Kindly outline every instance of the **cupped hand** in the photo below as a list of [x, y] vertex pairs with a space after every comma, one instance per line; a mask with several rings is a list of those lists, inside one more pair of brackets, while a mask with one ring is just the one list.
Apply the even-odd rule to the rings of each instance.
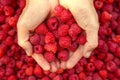
[[67, 9], [69, 9], [76, 21], [80, 27], [84, 30], [85, 30], [87, 42], [86, 41], [85, 45], [80, 45], [77, 50], [73, 53], [71, 53], [68, 61], [67, 62], [63, 62], [61, 63], [61, 67], [65, 69], [66, 68], [68, 69], [74, 67], [80, 59], [80, 58], [84, 57], [88, 58], [93, 50], [97, 47], [98, 43], [98, 32], [99, 26], [98, 17], [94, 7], [93, 0], [73, 0], [75, 1], [71, 0], [60, 0], [60, 4], [66, 8]]
[[[28, 56], [32, 56], [35, 60], [43, 69], [44, 70], [49, 70], [53, 71], [53, 72], [57, 70], [57, 64], [59, 64], [59, 63], [56, 59], [56, 62], [48, 63], [45, 58], [44, 58], [42, 54], [39, 54], [33, 53], [33, 51], [31, 43], [30, 44], [29, 39], [30, 31], [34, 31], [34, 30], [38, 25], [44, 21], [50, 12], [53, 8], [53, 7], [57, 5], [57, 1], [55, 0], [50, 0], [52, 1], [46, 0], [26, 0], [26, 5], [22, 12], [20, 16], [17, 24], [18, 38], [18, 43], [26, 52]], [[52, 6], [51, 4], [52, 2]]]

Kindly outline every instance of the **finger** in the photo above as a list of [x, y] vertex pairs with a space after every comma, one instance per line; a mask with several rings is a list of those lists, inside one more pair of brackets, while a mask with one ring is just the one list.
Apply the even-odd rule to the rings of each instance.
[[83, 55], [82, 54], [83, 50], [83, 46], [79, 46], [78, 48], [74, 53], [68, 60], [66, 64], [66, 68], [68, 68], [69, 69], [74, 67], [80, 59], [80, 57], [81, 59]]
[[38, 54], [34, 53], [33, 55], [32, 53], [32, 56], [37, 63], [41, 66], [43, 70], [50, 70], [50, 65], [44, 58], [42, 54]]
[[[29, 37], [29, 31], [25, 28], [21, 26], [19, 26], [18, 29], [18, 43], [26, 52], [28, 56], [31, 56], [32, 54], [32, 46], [30, 42], [28, 41]], [[24, 34], [24, 35], [23, 36], [23, 34]]]
[[52, 72], [56, 72], [57, 70], [57, 66], [55, 62], [51, 62], [50, 64], [51, 68], [50, 71]]
[[87, 58], [88, 58], [93, 50], [97, 47], [98, 43], [98, 29], [93, 30], [89, 29], [90, 30], [86, 30], [86, 37], [87, 41], [85, 45], [84, 46], [83, 56]]

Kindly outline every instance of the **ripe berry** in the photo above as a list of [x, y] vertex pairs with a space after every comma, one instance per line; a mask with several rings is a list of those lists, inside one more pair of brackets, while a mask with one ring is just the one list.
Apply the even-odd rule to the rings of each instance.
[[101, 70], [100, 69], [99, 74], [103, 79], [107, 79], [108, 74], [107, 76], [108, 73], [107, 70]]
[[4, 9], [5, 15], [8, 16], [12, 16], [14, 13], [14, 9], [10, 6], [5, 6]]
[[95, 67], [93, 63], [88, 63], [86, 66], [87, 71], [90, 71], [91, 72], [95, 70]]
[[47, 52], [44, 54], [44, 58], [49, 62], [53, 62], [55, 60], [55, 56], [54, 53], [50, 52]]
[[112, 16], [111, 14], [106, 11], [104, 11], [103, 13], [102, 11], [101, 17], [101, 21], [104, 22], [111, 20]]
[[28, 80], [36, 80], [35, 76], [30, 76], [29, 75]]
[[40, 38], [38, 34], [35, 34], [30, 37], [30, 41], [32, 45], [38, 45], [40, 41]]
[[55, 80], [63, 80], [62, 76], [61, 75], [57, 75], [52, 79]]
[[46, 32], [45, 39], [45, 43], [50, 43], [55, 42], [55, 35], [54, 37], [53, 33], [49, 32], [47, 34]]
[[44, 48], [46, 49], [44, 50], [51, 52], [56, 53], [57, 49], [57, 47], [56, 43], [47, 43], [49, 44], [45, 44]]
[[55, 16], [60, 16], [64, 8], [61, 6], [57, 6], [56, 8], [55, 6], [54, 12]]
[[96, 70], [100, 70], [103, 66], [104, 64], [101, 60], [98, 60], [94, 61], [94, 63]]
[[71, 43], [71, 38], [68, 36], [64, 36], [66, 37], [60, 37], [59, 41], [59, 45], [64, 48], [69, 48], [69, 47]]
[[32, 76], [33, 72], [33, 67], [28, 67], [27, 69], [26, 67], [25, 73], [26, 75], [31, 76]]
[[36, 65], [33, 71], [33, 73], [35, 76], [39, 76], [38, 77], [43, 75], [43, 71], [39, 65]]
[[44, 48], [40, 45], [35, 45], [33, 49], [34, 49], [34, 52], [38, 54], [42, 54], [44, 52]]
[[78, 75], [76, 74], [72, 74], [69, 76], [69, 80], [79, 80]]
[[38, 26], [35, 30], [36, 33], [39, 34], [46, 34], [48, 31], [48, 29], [45, 23], [42, 23], [39, 25]]
[[103, 2], [99, 0], [96, 0], [94, 4], [96, 9], [98, 9], [98, 10], [102, 8], [103, 4]]
[[58, 59], [62, 60], [63, 61], [67, 61], [69, 56], [69, 54], [67, 50], [60, 50], [62, 51], [58, 52]]
[[113, 61], [109, 61], [106, 65], [106, 69], [111, 72], [114, 72], [115, 71], [117, 67], [115, 63]]
[[56, 17], [52, 17], [48, 19], [47, 22], [48, 28], [51, 30], [56, 30], [58, 26], [58, 21]]
[[14, 75], [10, 75], [7, 80], [17, 80], [17, 77]]
[[63, 24], [59, 26], [58, 29], [58, 33], [59, 37], [66, 36], [68, 34], [69, 26], [65, 24]]
[[85, 44], [87, 40], [86, 41], [86, 37], [85, 34], [80, 34], [82, 35], [79, 35], [76, 41], [78, 44], [83, 45]]

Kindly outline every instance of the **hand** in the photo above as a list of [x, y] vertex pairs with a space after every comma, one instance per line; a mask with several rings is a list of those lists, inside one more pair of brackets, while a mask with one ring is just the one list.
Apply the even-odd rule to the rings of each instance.
[[93, 50], [94, 49], [97, 47], [98, 43], [98, 32], [99, 26], [98, 17], [93, 4], [93, 0], [74, 0], [76, 1], [70, 0], [60, 0], [60, 4], [66, 8], [70, 10], [70, 11], [74, 17], [79, 26], [81, 26], [82, 29], [85, 30], [86, 34], [87, 43], [86, 41], [85, 45], [80, 45], [78, 48], [73, 54], [71, 53], [68, 61], [67, 62], [63, 62], [61, 63], [61, 67], [65, 69], [65, 68], [69, 68], [67, 69], [74, 67], [80, 59], [80, 58], [84, 56], [84, 57], [88, 58]]
[[18, 35], [18, 43], [26, 52], [28, 56], [32, 56], [35, 60], [44, 70], [48, 70], [55, 71], [57, 70], [57, 65], [58, 67], [59, 63], [56, 59], [56, 62], [53, 62], [49, 64], [44, 58], [42, 54], [37, 54], [33, 53], [32, 45], [31, 44], [28, 40], [29, 40], [29, 36], [30, 32], [29, 34], [30, 31], [34, 31], [35, 28], [46, 19], [47, 16], [55, 5], [57, 5], [57, 1], [55, 0], [51, 0], [56, 2], [51, 2], [55, 4], [52, 4], [52, 6], [49, 4], [52, 3], [48, 0], [26, 0], [26, 4], [25, 8], [24, 8], [22, 13], [19, 18], [17, 25]]

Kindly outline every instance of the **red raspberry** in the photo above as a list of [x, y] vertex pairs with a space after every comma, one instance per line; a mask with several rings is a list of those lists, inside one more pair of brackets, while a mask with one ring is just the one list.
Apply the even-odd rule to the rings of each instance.
[[14, 9], [10, 6], [5, 6], [4, 9], [5, 15], [8, 16], [12, 16], [14, 13]]
[[13, 39], [13, 37], [8, 36], [5, 41], [5, 44], [9, 46], [13, 45], [14, 44]]
[[111, 72], [114, 72], [117, 68], [116, 64], [114, 63], [116, 62], [110, 61], [106, 64], [106, 69]]
[[100, 69], [99, 74], [104, 80], [107, 79], [107, 78], [108, 74], [107, 76], [108, 72], [105, 70], [101, 70]]
[[9, 18], [7, 23], [11, 26], [14, 27], [16, 27], [16, 24], [18, 19], [15, 15], [14, 17], [11, 17]]
[[54, 37], [53, 33], [49, 32], [45, 35], [45, 43], [50, 43], [55, 42], [55, 35]]
[[119, 68], [115, 71], [115, 75], [118, 77], [120, 77], [120, 68]]
[[0, 58], [0, 63], [3, 64], [7, 65], [9, 63], [10, 59], [8, 56], [2, 56], [4, 57]]
[[103, 4], [103, 2], [99, 0], [96, 0], [94, 4], [96, 9], [98, 9], [98, 10], [102, 8]]
[[88, 63], [86, 66], [87, 71], [93, 72], [95, 69], [95, 67], [93, 63]]
[[69, 76], [69, 80], [79, 80], [78, 75], [76, 74], [72, 74]]
[[106, 54], [105, 62], [107, 62], [113, 60], [114, 58], [113, 54], [107, 53]]
[[55, 60], [55, 56], [54, 53], [50, 52], [46, 52], [44, 55], [45, 59], [49, 62], [53, 62]]
[[45, 36], [44, 35], [40, 35], [40, 43], [39, 44], [43, 46], [44, 46], [45, 42]]
[[106, 11], [110, 13], [113, 12], [113, 5], [110, 4], [106, 4], [105, 6], [104, 4], [102, 10], [103, 8], [103, 12]]
[[44, 49], [45, 47], [45, 50], [55, 53], [56, 53], [57, 49], [57, 45], [54, 43], [47, 43], [49, 44], [45, 44]]
[[96, 73], [94, 74], [93, 75], [93, 80], [102, 80], [102, 78]]
[[72, 38], [73, 37], [79, 34], [79, 32], [80, 34], [82, 30], [81, 29], [79, 25], [75, 23], [73, 23], [70, 28], [69, 30], [69, 34]]
[[69, 47], [71, 44], [71, 38], [68, 36], [64, 36], [66, 37], [60, 37], [59, 41], [59, 45], [64, 48], [69, 48]]
[[119, 57], [120, 59], [120, 47], [117, 47], [116, 50], [116, 52], [114, 53], [116, 57]]
[[14, 75], [10, 75], [12, 76], [9, 76], [7, 80], [17, 80], [17, 77]]
[[21, 61], [16, 61], [16, 67], [18, 68], [22, 68], [23, 64], [23, 62]]
[[48, 31], [48, 29], [45, 23], [43, 23], [39, 25], [35, 30], [36, 33], [39, 34], [44, 34], [45, 35]]
[[78, 44], [75, 42], [73, 42], [69, 47], [68, 49], [73, 52], [78, 48]]
[[50, 80], [50, 78], [46, 76], [41, 79], [42, 80]]
[[106, 0], [106, 2], [111, 4], [112, 2], [113, 4], [114, 0]]
[[50, 72], [49, 77], [53, 79], [57, 74], [58, 73], [51, 73]]
[[39, 65], [36, 65], [33, 72], [35, 76], [37, 76], [38, 77], [43, 75], [43, 71]]
[[86, 76], [84, 72], [80, 72], [79, 75], [78, 75], [80, 80], [86, 80]]
[[52, 79], [55, 80], [63, 80], [62, 76], [61, 75], [57, 75]]
[[27, 0], [18, 0], [17, 2], [19, 7], [22, 9], [25, 7], [26, 1]]
[[7, 33], [3, 31], [0, 31], [0, 41], [3, 40], [5, 40], [7, 36]]
[[33, 67], [28, 67], [27, 69], [26, 67], [25, 73], [26, 75], [31, 76], [32, 76], [33, 72]]
[[57, 6], [56, 8], [55, 6], [54, 12], [55, 16], [60, 16], [62, 12], [64, 9], [62, 6]]
[[104, 64], [101, 60], [98, 60], [94, 61], [94, 63], [96, 70], [100, 70], [103, 66]]
[[75, 69], [74, 68], [70, 68], [72, 69], [67, 70], [67, 73], [70, 75], [75, 73]]
[[8, 32], [9, 31], [11, 27], [7, 24], [5, 24], [1, 25], [1, 26], [3, 30], [4, 31]]
[[66, 24], [70, 26], [74, 23], [75, 23], [75, 19], [73, 18], [70, 19], [70, 20], [65, 23]]
[[0, 78], [3, 78], [5, 74], [5, 69], [0, 67]]
[[7, 18], [3, 15], [0, 15], [0, 24], [4, 23], [5, 22], [5, 18]]
[[69, 56], [69, 54], [67, 50], [60, 50], [62, 51], [58, 52], [58, 59], [62, 60], [63, 61], [67, 61]]
[[42, 54], [44, 51], [43, 47], [40, 45], [35, 45], [34, 48], [34, 52], [38, 54]]
[[6, 71], [5, 75], [8, 76], [13, 74], [14, 73], [13, 69], [8, 67], [7, 69], [6, 67]]
[[59, 26], [58, 29], [58, 34], [60, 37], [65, 36], [68, 34], [69, 26], [65, 24], [63, 24]]
[[64, 9], [61, 13], [60, 17], [59, 17], [61, 21], [62, 22], [66, 22], [72, 18], [72, 17], [71, 13], [67, 10]]
[[28, 80], [36, 80], [36, 77], [34, 76], [30, 76], [29, 75]]
[[86, 35], [84, 34], [80, 34], [82, 35], [79, 35], [76, 41], [78, 44], [83, 45], [85, 44], [87, 40], [86, 39]]
[[116, 51], [117, 45], [117, 44], [111, 41], [108, 41], [107, 44], [109, 47], [108, 46], [109, 50], [109, 51], [114, 52]]
[[4, 56], [4, 51], [0, 46], [0, 58]]
[[58, 21], [56, 17], [52, 17], [47, 20], [47, 24], [50, 30], [56, 30], [58, 26]]
[[14, 1], [12, 0], [0, 0], [1, 4], [5, 5], [9, 5]]
[[104, 22], [111, 20], [112, 16], [111, 14], [106, 11], [104, 11], [103, 13], [102, 11], [101, 17], [101, 21]]
[[16, 32], [15, 30], [11, 30], [7, 32], [9, 33], [8, 34], [11, 36], [15, 36]]
[[30, 37], [30, 41], [32, 45], [38, 45], [40, 41], [40, 36], [37, 34], [35, 34]]

